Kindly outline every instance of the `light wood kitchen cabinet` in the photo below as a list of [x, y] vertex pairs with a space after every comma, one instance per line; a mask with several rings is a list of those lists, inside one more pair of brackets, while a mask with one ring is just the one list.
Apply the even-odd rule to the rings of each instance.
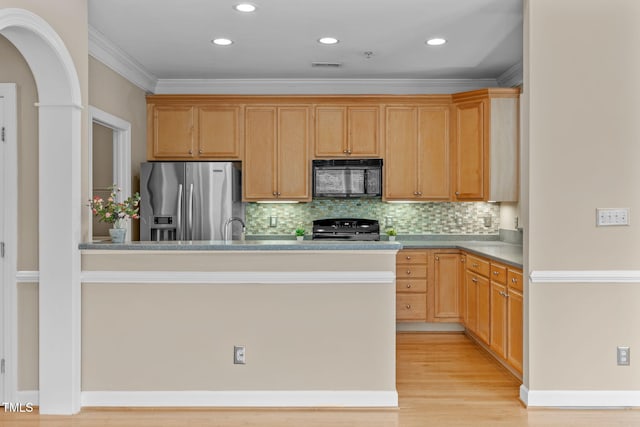
[[405, 250], [400, 250], [396, 256], [396, 321], [401, 322], [417, 321], [422, 322], [427, 321], [427, 288], [428, 256], [426, 250], [422, 250], [407, 249]]
[[385, 200], [415, 200], [419, 201], [438, 200], [449, 200], [451, 196], [450, 183], [450, 140], [449, 136], [450, 120], [450, 109], [448, 105], [442, 106], [388, 106], [385, 110], [386, 147], [385, 156], [385, 181], [384, 196]]
[[169, 105], [167, 106], [153, 106], [148, 109], [147, 129], [149, 141], [148, 148], [148, 156], [149, 160], [158, 159], [187, 159], [192, 158], [196, 144], [195, 120], [195, 107], [188, 105]]
[[481, 90], [453, 95], [455, 131], [454, 158], [453, 166], [455, 183], [454, 200], [463, 201], [518, 201], [518, 195], [519, 89], [498, 88]]
[[434, 267], [433, 308], [433, 320], [439, 322], [460, 322], [462, 318], [461, 312], [462, 302], [461, 269], [460, 265], [462, 260], [459, 251], [448, 251], [446, 252], [438, 251], [433, 253]]
[[149, 141], [147, 156], [149, 160], [235, 160], [240, 159], [240, 128], [241, 106], [217, 106], [175, 105], [148, 105], [148, 137]]
[[316, 158], [355, 157], [381, 157], [380, 122], [380, 107], [376, 105], [342, 106], [328, 106], [316, 106], [315, 111], [315, 148], [314, 153]]
[[280, 200], [309, 201], [311, 197], [309, 184], [310, 108], [305, 106], [247, 106], [245, 112], [245, 151], [243, 169], [243, 197], [245, 201]]
[[467, 254], [466, 259], [466, 273], [465, 277], [466, 305], [465, 326], [480, 339], [488, 345], [490, 342], [490, 334], [491, 314], [490, 310], [491, 292], [489, 276], [489, 261]]
[[509, 364], [521, 374], [523, 370], [523, 297], [522, 270], [509, 267], [507, 273], [508, 298], [507, 313], [507, 341], [508, 345], [506, 359]]
[[491, 261], [491, 337], [490, 348], [502, 359], [514, 368], [517, 372], [522, 373], [523, 325], [523, 308], [522, 275], [520, 270]]

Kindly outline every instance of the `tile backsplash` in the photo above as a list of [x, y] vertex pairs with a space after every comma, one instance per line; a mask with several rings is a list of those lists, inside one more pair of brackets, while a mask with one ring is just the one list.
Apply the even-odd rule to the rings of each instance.
[[[400, 235], [449, 234], [472, 234], [491, 235], [499, 233], [500, 209], [496, 203], [472, 202], [386, 203], [378, 199], [318, 199], [308, 203], [290, 204], [248, 203], [246, 207], [247, 233], [251, 235], [277, 235], [292, 234], [297, 225], [302, 225], [310, 233], [313, 220], [325, 218], [343, 218], [347, 217], [377, 219], [383, 229], [392, 224]], [[272, 217], [276, 218], [277, 223], [275, 227], [270, 226]]]

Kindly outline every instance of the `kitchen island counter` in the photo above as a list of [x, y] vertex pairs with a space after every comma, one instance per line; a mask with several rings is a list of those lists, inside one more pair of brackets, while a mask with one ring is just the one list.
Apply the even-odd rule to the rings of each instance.
[[[401, 244], [396, 242], [333, 242], [288, 240], [280, 241], [94, 243], [81, 245], [83, 403], [88, 406], [155, 406], [396, 407], [398, 401], [395, 382], [395, 259]], [[234, 364], [234, 349], [237, 345], [244, 348], [246, 364]]]

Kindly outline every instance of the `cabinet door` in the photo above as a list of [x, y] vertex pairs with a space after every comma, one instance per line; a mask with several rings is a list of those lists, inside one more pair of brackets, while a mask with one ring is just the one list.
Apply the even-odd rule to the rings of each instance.
[[521, 292], [510, 289], [508, 294], [507, 331], [508, 339], [507, 356], [507, 360], [518, 372], [522, 373], [523, 353], [523, 296]]
[[419, 112], [418, 145], [417, 157], [419, 162], [418, 183], [418, 190], [420, 199], [437, 200], [449, 200], [451, 192], [450, 187], [450, 168], [449, 107], [420, 107]]
[[417, 178], [418, 173], [417, 144], [417, 132], [418, 118], [417, 109], [412, 107], [387, 107], [385, 123], [386, 135], [386, 151], [384, 168], [385, 178], [384, 195], [386, 200], [410, 200], [417, 197]]
[[309, 133], [310, 113], [308, 107], [278, 107], [278, 149], [277, 186], [278, 198], [289, 200], [311, 200], [309, 180]]
[[500, 357], [504, 359], [506, 355], [507, 345], [507, 307], [506, 286], [492, 281], [491, 284], [491, 300], [490, 339], [490, 346]]
[[380, 140], [379, 133], [380, 109], [376, 106], [363, 106], [361, 107], [348, 107], [347, 122], [348, 120], [348, 139], [347, 150], [349, 155], [361, 157], [380, 157]]
[[491, 304], [491, 291], [489, 279], [481, 276], [477, 276], [477, 336], [487, 344], [490, 344]]
[[434, 257], [434, 271], [435, 275], [434, 298], [434, 317], [441, 320], [456, 321], [460, 321], [460, 289], [459, 284], [460, 258], [459, 254], [451, 253], [436, 253]]
[[247, 107], [245, 114], [245, 149], [243, 173], [243, 187], [244, 199], [249, 201], [275, 199], [277, 197], [276, 176], [277, 161], [276, 156], [276, 125], [277, 109], [273, 107]]
[[484, 127], [485, 105], [483, 101], [476, 101], [458, 104], [455, 108], [456, 113], [456, 200], [483, 200], [485, 195], [485, 148]]
[[342, 107], [326, 107], [322, 106], [315, 109], [315, 155], [319, 157], [341, 157], [347, 155], [347, 119], [346, 108]]
[[152, 158], [177, 159], [191, 158], [194, 153], [195, 142], [194, 125], [194, 108], [190, 106], [157, 106], [153, 109], [152, 152]]
[[478, 278], [477, 274], [467, 270], [465, 274], [466, 305], [465, 318], [465, 325], [472, 333], [477, 333], [478, 321]]
[[236, 106], [205, 106], [198, 108], [198, 156], [203, 159], [240, 159], [240, 107]]

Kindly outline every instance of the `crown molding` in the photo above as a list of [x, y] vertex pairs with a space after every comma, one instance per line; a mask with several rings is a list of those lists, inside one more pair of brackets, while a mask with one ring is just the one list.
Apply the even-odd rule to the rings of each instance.
[[156, 76], [149, 72], [138, 62], [132, 57], [114, 44], [105, 36], [100, 32], [91, 26], [88, 27], [89, 40], [89, 55], [98, 60], [138, 87], [148, 92], [154, 92], [158, 80]]
[[493, 79], [159, 79], [155, 89], [155, 94], [240, 94], [263, 95], [301, 94], [439, 94], [448, 94], [498, 86], [497, 80]]
[[523, 63], [524, 62], [520, 61], [513, 65], [497, 78], [497, 82], [500, 87], [514, 87], [519, 86], [523, 84]]

